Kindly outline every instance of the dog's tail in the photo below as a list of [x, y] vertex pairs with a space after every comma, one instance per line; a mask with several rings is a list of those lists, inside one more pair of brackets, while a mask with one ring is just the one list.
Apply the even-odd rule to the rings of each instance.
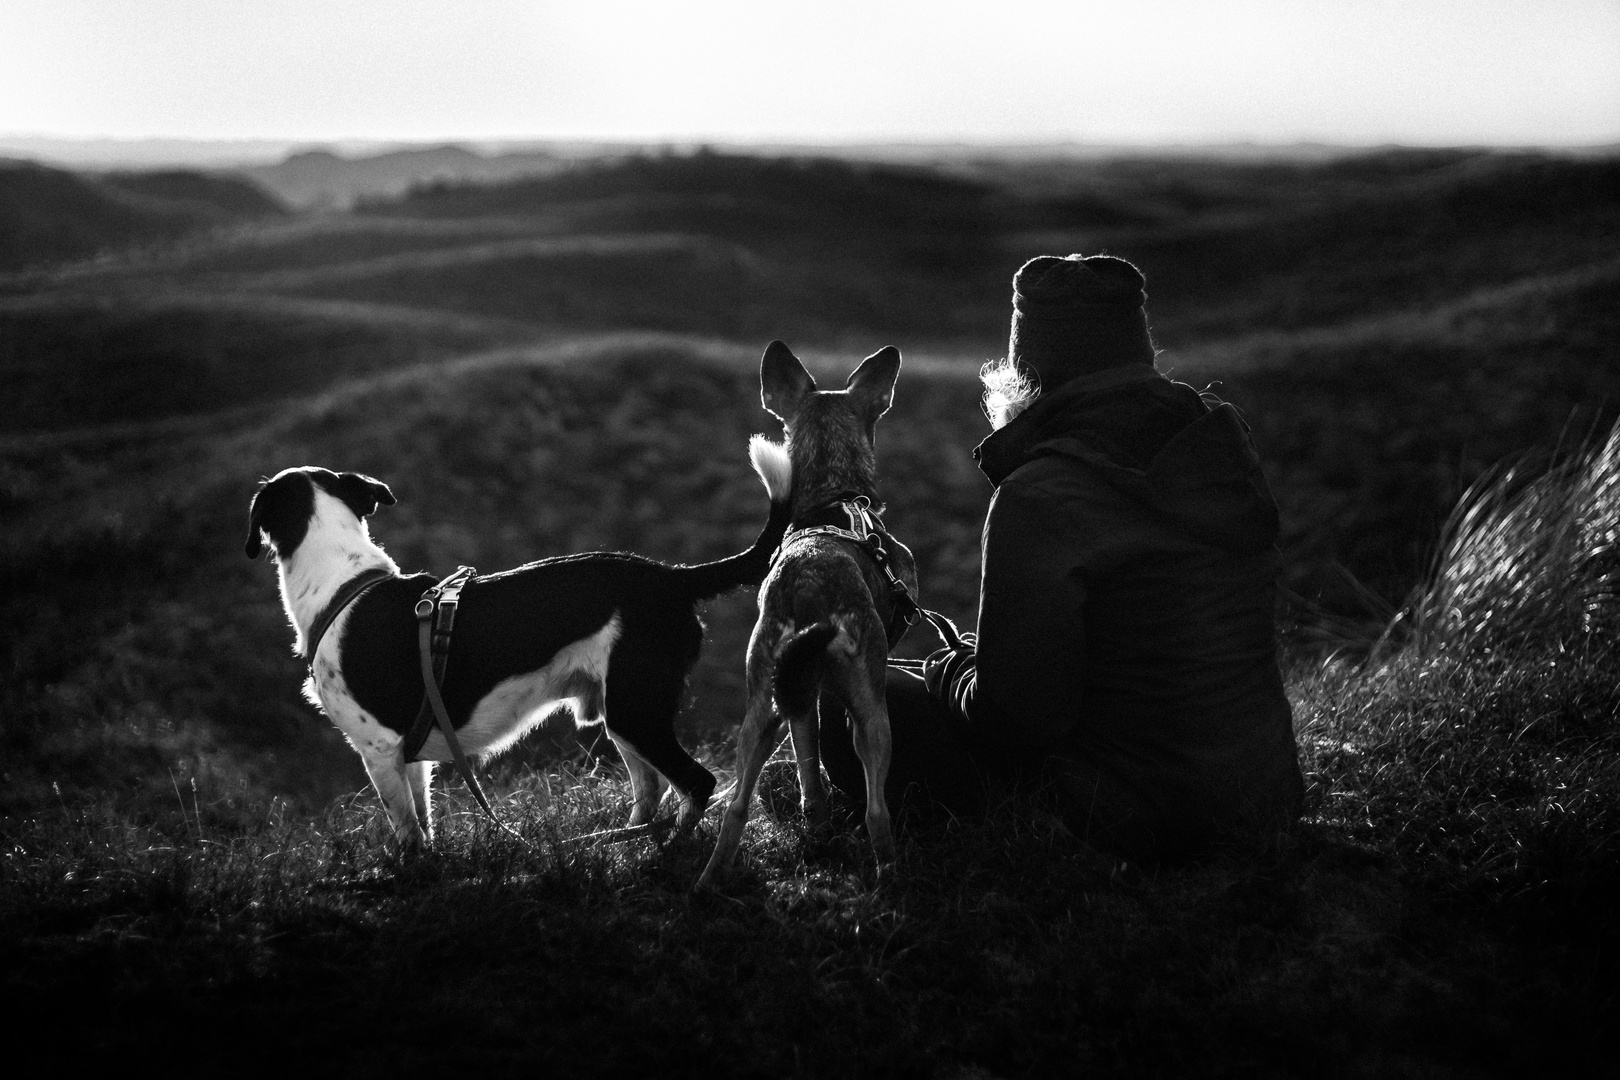
[[822, 666], [827, 647], [837, 635], [839, 627], [831, 621], [824, 619], [794, 633], [778, 647], [774, 671], [773, 692], [778, 712], [782, 716], [804, 716], [814, 704], [818, 691]]
[[713, 562], [682, 568], [694, 598], [705, 599], [742, 585], [757, 585], [768, 573], [773, 555], [785, 536], [791, 518], [792, 467], [785, 447], [759, 434], [750, 439], [750, 460], [765, 486], [770, 500], [769, 514], [765, 525], [750, 548], [733, 556]]

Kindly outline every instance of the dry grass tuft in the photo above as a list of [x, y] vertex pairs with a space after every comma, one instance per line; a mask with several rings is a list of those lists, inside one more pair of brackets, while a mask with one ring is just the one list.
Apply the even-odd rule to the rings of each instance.
[[1411, 858], [1448, 888], [1560, 923], [1557, 935], [1574, 934], [1601, 951], [1618, 943], [1601, 899], [1620, 884], [1620, 682], [1616, 669], [1616, 586], [1620, 560], [1620, 431], [1618, 427], [1602, 448], [1556, 465], [1533, 480], [1503, 469], [1473, 489], [1451, 518], [1433, 581], [1417, 592], [1361, 664], [1337, 658], [1299, 675], [1292, 684], [1313, 788], [1315, 819], [1363, 843]]

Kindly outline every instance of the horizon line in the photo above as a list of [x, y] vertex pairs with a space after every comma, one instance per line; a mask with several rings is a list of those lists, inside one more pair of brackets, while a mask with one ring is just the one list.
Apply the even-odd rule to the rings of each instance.
[[885, 153], [899, 157], [983, 153], [1030, 157], [1044, 155], [1094, 158], [1125, 154], [1223, 153], [1229, 156], [1299, 155], [1329, 157], [1384, 150], [1470, 150], [1599, 156], [1620, 151], [1620, 134], [1611, 139], [1576, 142], [1519, 142], [1480, 140], [1355, 139], [1222, 137], [1199, 139], [1087, 139], [1057, 136], [1047, 138], [911, 137], [854, 136], [823, 139], [784, 136], [744, 137], [666, 136], [637, 138], [617, 136], [527, 136], [416, 138], [365, 136], [318, 138], [80, 135], [0, 132], [0, 156], [24, 155], [41, 163], [73, 167], [255, 167], [278, 163], [298, 154], [323, 152], [351, 160], [402, 152], [459, 149], [488, 159], [551, 148], [570, 148], [586, 154], [617, 149], [692, 152], [704, 149], [779, 152]]

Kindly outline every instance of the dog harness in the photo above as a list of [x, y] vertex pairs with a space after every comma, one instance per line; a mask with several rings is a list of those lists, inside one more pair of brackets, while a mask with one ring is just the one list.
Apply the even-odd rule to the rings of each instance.
[[394, 576], [392, 571], [379, 567], [374, 567], [360, 573], [340, 586], [329, 603], [318, 613], [311, 626], [302, 659], [313, 668], [314, 658], [325, 635], [340, 614], [378, 583]]
[[780, 545], [772, 561], [773, 568], [795, 542], [817, 536], [831, 536], [851, 542], [875, 563], [886, 579], [893, 612], [886, 630], [892, 647], [908, 629], [924, 616], [934, 622], [935, 614], [920, 607], [892, 566], [887, 544], [897, 543], [885, 527], [867, 496], [859, 495], [834, 504], [847, 518], [848, 528], [830, 524], [814, 525], [790, 531]]
[[453, 762], [481, 809], [500, 828], [524, 843], [523, 838], [499, 819], [488, 800], [457, 737], [442, 697], [442, 688], [461, 591], [477, 574], [472, 567], [460, 566], [456, 571], [427, 590], [414, 608], [418, 624], [418, 650], [425, 697], [401, 747], [406, 762], [415, 762], [435, 722], [450, 749]]

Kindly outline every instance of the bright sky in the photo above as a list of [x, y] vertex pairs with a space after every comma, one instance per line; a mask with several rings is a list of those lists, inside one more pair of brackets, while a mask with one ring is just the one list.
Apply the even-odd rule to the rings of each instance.
[[0, 133], [95, 137], [459, 139], [527, 138], [793, 140], [1368, 141], [1567, 144], [1620, 141], [1620, 0], [984, 0], [568, 0], [0, 0]]

